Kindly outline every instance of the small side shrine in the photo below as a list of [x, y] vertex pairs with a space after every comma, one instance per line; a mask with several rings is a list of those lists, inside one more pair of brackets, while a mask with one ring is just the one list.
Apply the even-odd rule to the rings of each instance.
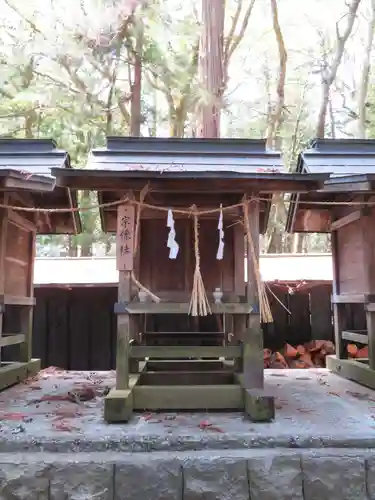
[[[128, 421], [133, 411], [184, 410], [243, 410], [255, 421], [268, 421], [274, 418], [273, 398], [264, 391], [262, 321], [273, 321], [259, 270], [259, 235], [265, 231], [273, 193], [314, 191], [322, 187], [326, 174], [310, 175], [290, 174], [284, 171], [280, 154], [268, 151], [264, 140], [128, 138], [107, 138], [107, 148], [92, 152], [87, 167], [82, 171], [52, 170], [59, 185], [73, 189], [90, 189], [98, 192], [103, 230], [117, 233], [117, 264], [119, 272], [118, 301], [115, 305], [118, 320], [116, 370], [116, 388], [110, 391], [105, 401], [104, 417], [107, 422]], [[247, 254], [247, 276], [245, 284], [245, 254]]]
[[[69, 156], [63, 151], [57, 150], [53, 141], [45, 140], [0, 139], [0, 215], [1, 233], [0, 246], [0, 390], [15, 384], [40, 370], [40, 360], [32, 358], [32, 336], [33, 310], [35, 303], [33, 291], [33, 269], [36, 246], [35, 239], [37, 233], [51, 234], [62, 233], [75, 233], [81, 230], [80, 220], [77, 212], [70, 212], [77, 204], [76, 195], [66, 188], [56, 187], [55, 182], [50, 173], [52, 167], [70, 168]], [[37, 210], [54, 209], [50, 212]]]
[[[331, 235], [333, 266], [333, 287], [332, 304], [334, 320], [336, 355], [327, 358], [327, 367], [346, 378], [375, 389], [375, 208], [375, 140], [317, 140], [312, 143], [311, 147], [301, 154], [298, 163], [298, 171], [303, 174], [326, 172], [330, 174], [330, 178], [325, 182], [324, 188], [315, 192], [292, 195], [287, 224], [287, 231], [304, 233], [308, 232], [327, 233]], [[368, 358], [364, 359], [349, 360], [347, 349], [348, 343], [354, 343], [361, 347], [368, 346]], [[363, 319], [358, 325], [358, 319], [361, 315]]]

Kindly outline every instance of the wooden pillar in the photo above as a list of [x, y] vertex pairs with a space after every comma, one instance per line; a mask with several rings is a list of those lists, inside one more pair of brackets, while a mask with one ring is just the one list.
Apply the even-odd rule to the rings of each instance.
[[[345, 304], [338, 304], [332, 303], [333, 310], [334, 330], [334, 336], [336, 352], [336, 358], [343, 359], [347, 357], [347, 353], [345, 348], [345, 344], [342, 338], [342, 331], [345, 327]], [[339, 254], [337, 241], [338, 235], [337, 230], [331, 232], [331, 247], [332, 251], [333, 273], [332, 291], [333, 297], [340, 294], [339, 275]]]
[[[116, 389], [122, 390], [129, 388], [129, 353], [130, 331], [130, 319], [129, 314], [125, 313], [117, 314], [117, 336], [116, 359]], [[130, 302], [131, 296], [131, 271], [120, 271], [119, 274], [118, 297], [118, 302], [125, 303]]]
[[116, 373], [116, 388], [109, 393], [105, 399], [104, 410], [104, 419], [108, 422], [127, 422], [130, 418], [133, 410], [132, 387], [129, 378], [130, 367], [129, 356], [130, 344], [132, 328], [132, 319], [126, 309], [132, 297], [132, 282], [131, 275], [134, 268], [134, 255], [135, 209], [133, 205], [120, 205], [117, 210], [117, 236], [116, 240], [117, 262], [117, 268], [119, 272], [118, 299], [118, 305], [122, 306], [118, 308], [117, 325]]
[[[25, 342], [20, 345], [20, 361], [26, 363], [30, 362], [32, 358], [32, 341], [33, 319], [33, 314], [34, 306], [31, 304], [20, 306], [20, 321], [21, 333], [25, 335]], [[29, 231], [29, 240], [30, 256], [28, 278], [28, 284], [27, 297], [34, 298], [34, 286], [33, 282], [35, 257], [36, 251], [36, 235], [35, 231]]]
[[[243, 361], [244, 375], [244, 383], [246, 389], [262, 389], [264, 381], [263, 339], [262, 335], [259, 305], [259, 301], [257, 279], [254, 267], [254, 261], [252, 251], [248, 241], [247, 246], [247, 282], [246, 291], [248, 304], [253, 308], [253, 312], [249, 315], [247, 327], [245, 331], [244, 344], [244, 357]], [[259, 265], [259, 201], [252, 201], [249, 205], [249, 220], [250, 230], [255, 252], [255, 259]]]
[[248, 304], [252, 306], [253, 312], [249, 314], [247, 327], [244, 334], [243, 351], [243, 378], [244, 400], [245, 411], [252, 421], [257, 422], [267, 422], [273, 420], [275, 416], [274, 398], [266, 394], [264, 390], [264, 371], [263, 338], [261, 327], [260, 308], [257, 279], [255, 266], [259, 266], [259, 201], [255, 200], [249, 204], [249, 220], [250, 232], [254, 250], [251, 247], [251, 243], [247, 242], [247, 284], [246, 291]]
[[[119, 271], [118, 302], [125, 305], [129, 303], [131, 299], [132, 289], [132, 283], [131, 274], [134, 268], [135, 209], [133, 205], [119, 205], [117, 212], [117, 238], [116, 242], [117, 248], [117, 268]], [[117, 340], [116, 363], [116, 389], [123, 390], [129, 388], [129, 349], [131, 337], [131, 318], [127, 312], [117, 314]]]
[[368, 356], [369, 368], [375, 371], [375, 311], [372, 310], [375, 304], [369, 304], [366, 313], [367, 330], [368, 336]]
[[[6, 244], [7, 236], [8, 214], [7, 209], [0, 209], [0, 232], [1, 230], [0, 239], [0, 295], [4, 295], [5, 291], [5, 276], [4, 270], [5, 262]], [[2, 358], [1, 348], [2, 340], [3, 326], [4, 304], [0, 304], [0, 366], [1, 368]], [[8, 199], [7, 195], [1, 196], [1, 202], [5, 204], [7, 203]]]

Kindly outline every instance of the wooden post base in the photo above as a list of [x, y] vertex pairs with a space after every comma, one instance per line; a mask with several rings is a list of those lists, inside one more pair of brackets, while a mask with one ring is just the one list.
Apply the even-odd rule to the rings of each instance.
[[248, 390], [244, 389], [244, 394], [245, 412], [253, 422], [269, 422], [275, 419], [275, 412], [274, 397], [268, 395], [262, 390]]
[[334, 355], [326, 356], [326, 365], [328, 369], [344, 378], [351, 380], [359, 384], [375, 390], [375, 370], [372, 370], [368, 365], [368, 360], [359, 360], [339, 359]]
[[139, 363], [139, 373], [129, 375], [129, 388], [125, 390], [112, 389], [106, 397], [104, 404], [104, 418], [107, 423], [129, 422], [133, 411], [218, 411], [222, 410], [245, 411], [253, 422], [269, 422], [275, 418], [274, 398], [268, 395], [262, 390], [245, 390], [244, 385], [244, 376], [233, 372], [233, 362], [227, 365], [222, 361], [217, 360], [213, 361], [191, 360], [183, 361], [161, 359], [144, 361]]
[[128, 422], [132, 416], [133, 408], [133, 400], [132, 389], [122, 390], [112, 389], [109, 393], [105, 398], [104, 403], [104, 420], [108, 423], [113, 423]]
[[34, 376], [40, 371], [41, 367], [41, 363], [40, 359], [31, 359], [30, 361], [25, 363], [17, 362], [2, 363], [0, 366], [0, 391], [23, 381], [29, 377]]

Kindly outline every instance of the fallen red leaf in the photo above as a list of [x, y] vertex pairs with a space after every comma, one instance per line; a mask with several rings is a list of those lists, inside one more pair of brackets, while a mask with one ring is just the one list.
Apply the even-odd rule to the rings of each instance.
[[150, 412], [150, 414], [144, 415], [143, 417], [145, 421], [148, 421], [153, 418], [153, 416]]
[[16, 412], [14, 413], [6, 413], [0, 414], [0, 421], [6, 421], [4, 420], [15, 421], [21, 421], [29, 417], [28, 415], [21, 413]]
[[52, 424], [55, 430], [57, 430], [65, 432], [69, 432], [78, 431], [79, 429], [79, 428], [72, 426], [62, 421], [57, 421], [59, 422], [55, 422]]
[[224, 431], [218, 427], [213, 425], [211, 422], [207, 421], [201, 421], [199, 424], [199, 428], [202, 430], [208, 430], [214, 432], [218, 432], [223, 433]]
[[59, 395], [46, 395], [41, 397], [41, 398], [34, 400], [33, 400], [28, 404], [37, 404], [43, 402], [55, 402], [68, 401], [72, 402], [72, 397], [67, 394], [63, 394]]
[[207, 421], [201, 421], [199, 424], [199, 428], [203, 430], [207, 428], [208, 427], [212, 426], [212, 423], [211, 423]]
[[208, 426], [206, 430], [214, 432], [223, 433], [225, 432], [220, 428], [215, 426], [210, 425], [212, 426]]
[[57, 419], [68, 418], [76, 418], [82, 416], [82, 413], [78, 412], [74, 410], [66, 409], [59, 409], [52, 413]]

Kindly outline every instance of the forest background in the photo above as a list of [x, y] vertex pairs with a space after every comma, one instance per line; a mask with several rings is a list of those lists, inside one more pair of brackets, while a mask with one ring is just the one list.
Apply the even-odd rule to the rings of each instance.
[[[293, 172], [300, 151], [314, 138], [375, 138], [375, 95], [374, 62], [375, 0], [136, 0], [0, 0], [0, 137], [53, 138], [59, 147], [68, 151], [76, 168], [84, 168], [90, 148], [105, 146], [106, 135], [267, 138], [268, 146], [281, 149], [286, 167]], [[76, 236], [38, 236], [38, 256], [85, 256], [114, 254], [114, 236], [101, 233], [97, 211], [84, 211], [83, 216], [84, 233]], [[293, 236], [284, 233], [287, 199], [279, 196], [274, 198], [267, 234], [262, 238], [262, 251], [269, 253], [298, 252], [326, 252], [330, 250], [329, 238], [324, 235]], [[86, 206], [97, 202], [91, 193], [82, 191], [79, 204]]]

